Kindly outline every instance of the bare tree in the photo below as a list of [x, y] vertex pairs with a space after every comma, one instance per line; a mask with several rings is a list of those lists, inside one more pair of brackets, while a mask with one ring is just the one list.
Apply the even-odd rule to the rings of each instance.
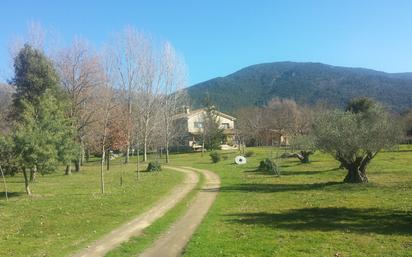
[[118, 105], [116, 97], [116, 93], [112, 83], [110, 75], [112, 74], [111, 65], [105, 65], [106, 69], [105, 75], [106, 75], [104, 82], [97, 85], [98, 86], [95, 91], [96, 95], [97, 95], [95, 103], [98, 111], [96, 117], [98, 117], [94, 126], [96, 135], [99, 142], [101, 154], [100, 181], [101, 189], [101, 193], [105, 194], [104, 167], [106, 156], [106, 147], [108, 143], [110, 125], [113, 120], [115, 110]]
[[266, 126], [264, 111], [264, 109], [259, 107], [251, 107], [249, 108], [245, 108], [240, 110], [237, 115], [238, 119], [237, 127], [240, 133], [239, 133], [238, 137], [243, 139], [239, 141], [245, 141], [252, 142], [257, 145], [261, 145], [262, 141], [260, 137], [260, 133]]
[[[312, 127], [313, 121], [313, 109], [308, 106], [301, 106], [297, 104], [294, 100], [274, 98], [269, 102], [265, 108], [265, 120], [267, 120], [269, 127], [273, 128], [289, 139], [300, 138], [304, 135], [308, 135]], [[308, 142], [311, 140], [304, 140]]]
[[94, 115], [96, 110], [92, 98], [97, 86], [103, 82], [103, 73], [101, 64], [98, 56], [88, 45], [84, 40], [76, 39], [69, 48], [61, 50], [55, 57], [55, 63], [59, 73], [62, 85], [69, 99], [69, 116], [72, 122], [72, 126], [77, 132], [77, 136], [76, 140], [80, 147], [76, 163], [76, 171], [79, 171], [84, 160], [86, 131], [88, 127], [93, 121]]
[[157, 122], [157, 119], [161, 109], [161, 88], [164, 77], [164, 68], [162, 67], [160, 59], [153, 48], [153, 43], [150, 41], [146, 41], [145, 50], [145, 55], [143, 56], [139, 79], [140, 83], [140, 90], [138, 95], [139, 101], [139, 105], [138, 106], [140, 115], [139, 120], [139, 128], [141, 136], [141, 140], [143, 145], [143, 161], [146, 162], [148, 158], [147, 159], [148, 148], [152, 141]]
[[127, 125], [125, 127], [125, 133], [127, 136], [125, 163], [129, 162], [130, 149], [133, 133], [132, 128], [134, 123], [133, 118], [133, 97], [139, 89], [140, 83], [140, 76], [145, 58], [148, 41], [142, 33], [131, 27], [127, 27], [123, 32], [116, 37], [114, 45], [111, 49], [113, 57], [114, 76], [114, 80], [121, 90], [123, 98], [124, 98], [127, 111], [126, 114]]
[[164, 75], [162, 93], [163, 95], [161, 104], [162, 110], [162, 120], [160, 128], [162, 128], [163, 132], [164, 143], [166, 154], [166, 163], [169, 163], [169, 145], [178, 132], [176, 127], [172, 124], [173, 117], [184, 104], [186, 100], [186, 92], [183, 90], [186, 86], [186, 71], [184, 61], [177, 54], [171, 43], [167, 42], [163, 45], [162, 54], [163, 77]]

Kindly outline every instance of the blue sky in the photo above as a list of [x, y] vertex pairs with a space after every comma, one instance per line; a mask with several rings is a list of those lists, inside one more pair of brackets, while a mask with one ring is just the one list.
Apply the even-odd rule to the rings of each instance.
[[130, 25], [149, 33], [159, 40], [170, 40], [184, 57], [188, 67], [190, 85], [219, 76], [224, 76], [246, 66], [263, 62], [286, 61], [308, 61], [328, 63], [333, 65], [363, 67], [390, 72], [412, 71], [412, 1], [375, 1], [360, 0], [356, 1], [344, 0], [306, 1], [302, 0], [264, 1], [255, 0], [219, 1], [171, 1], [84, 1], [48, 1], [44, 0], [20, 1], [3, 0], [0, 5], [0, 80], [4, 80], [12, 75], [9, 63], [8, 44], [15, 37], [24, 34], [30, 21], [40, 22], [45, 28], [58, 32], [61, 41], [68, 43], [75, 35], [86, 38], [98, 47], [114, 33]]

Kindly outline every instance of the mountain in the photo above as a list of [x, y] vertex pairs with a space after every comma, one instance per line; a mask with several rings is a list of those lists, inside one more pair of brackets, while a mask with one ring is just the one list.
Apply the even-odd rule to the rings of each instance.
[[221, 111], [233, 113], [243, 107], [267, 104], [269, 100], [275, 97], [292, 99], [301, 104], [314, 104], [321, 102], [340, 107], [345, 105], [351, 98], [363, 96], [370, 97], [382, 103], [394, 111], [400, 112], [412, 107], [412, 73], [388, 73], [369, 69], [341, 67], [317, 63], [277, 62], [252, 65], [227, 76], [215, 78], [192, 86], [188, 88], [188, 93], [191, 98], [193, 107], [201, 107], [207, 94], [211, 100]]

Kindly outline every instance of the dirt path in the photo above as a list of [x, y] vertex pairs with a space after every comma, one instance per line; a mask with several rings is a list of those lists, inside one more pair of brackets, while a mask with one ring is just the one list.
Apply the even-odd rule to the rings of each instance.
[[185, 167], [185, 169], [194, 170], [203, 173], [205, 177], [205, 184], [192, 203], [189, 207], [185, 215], [181, 218], [162, 236], [148, 249], [139, 256], [142, 257], [176, 257], [181, 256], [187, 243], [208, 211], [215, 199], [220, 187], [220, 181], [219, 176], [212, 172], [205, 170], [201, 170]]
[[127, 241], [130, 237], [138, 235], [146, 228], [172, 208], [188, 194], [196, 185], [198, 183], [199, 177], [196, 172], [186, 169], [168, 167], [171, 169], [185, 173], [186, 177], [183, 184], [178, 186], [164, 198], [159, 201], [150, 209], [129, 222], [114, 230], [107, 235], [95, 242], [87, 248], [71, 256], [74, 257], [103, 257], [106, 253], [119, 245], [123, 242]]

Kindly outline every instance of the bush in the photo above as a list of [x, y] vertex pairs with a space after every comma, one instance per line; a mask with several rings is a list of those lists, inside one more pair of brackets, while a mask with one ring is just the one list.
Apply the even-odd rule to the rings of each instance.
[[245, 157], [251, 157], [255, 155], [254, 151], [248, 150], [247, 152], [246, 150]]
[[220, 161], [221, 159], [221, 155], [220, 153], [216, 151], [212, 151], [210, 154], [211, 159], [213, 163], [216, 163]]
[[152, 161], [154, 162], [149, 162], [147, 169], [148, 172], [152, 172], [161, 171], [161, 164], [157, 161]]
[[259, 166], [258, 169], [260, 171], [262, 171], [277, 174], [275, 175], [280, 175], [278, 169], [278, 168], [275, 162], [274, 162], [268, 158], [265, 158], [267, 159], [261, 161]]

